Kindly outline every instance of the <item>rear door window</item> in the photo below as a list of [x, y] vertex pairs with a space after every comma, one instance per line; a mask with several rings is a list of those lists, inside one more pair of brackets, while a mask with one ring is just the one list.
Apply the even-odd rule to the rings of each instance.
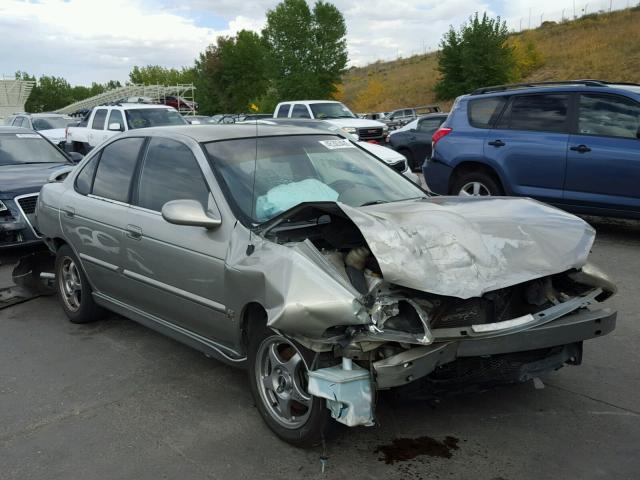
[[502, 111], [506, 102], [505, 97], [490, 97], [471, 100], [469, 102], [468, 112], [470, 125], [476, 128], [483, 128], [488, 129], [492, 127]]
[[103, 130], [104, 128], [106, 118], [107, 114], [107, 110], [105, 109], [98, 109], [95, 114], [92, 123], [92, 129]]
[[438, 129], [445, 119], [444, 117], [440, 118], [426, 118], [419, 121], [418, 128], [417, 130], [421, 132], [432, 134]]
[[277, 118], [287, 118], [288, 116], [289, 111], [290, 107], [290, 104], [281, 104], [279, 108], [276, 115]]
[[601, 94], [581, 94], [579, 103], [578, 126], [578, 133], [582, 135], [591, 135], [637, 139], [640, 132], [640, 105], [632, 100], [621, 96]]
[[138, 196], [136, 204], [144, 208], [155, 211], [161, 211], [164, 204], [172, 200], [185, 199], [191, 199], [199, 201], [205, 209], [207, 208], [209, 191], [198, 163], [189, 147], [178, 141], [156, 137], [150, 141], [140, 175], [138, 186]]
[[291, 118], [311, 118], [308, 110], [305, 104], [295, 104], [292, 111]]
[[121, 111], [114, 109], [110, 112], [108, 123], [108, 127], [109, 126], [114, 123], [118, 123], [119, 124], [121, 129], [125, 128], [124, 127], [124, 120]]
[[97, 196], [126, 203], [129, 201], [129, 194], [131, 182], [141, 148], [146, 139], [138, 137], [136, 138], [125, 138], [114, 142], [108, 145], [102, 150], [93, 185], [92, 193]]
[[522, 95], [514, 96], [506, 115], [500, 120], [500, 127], [515, 130], [550, 132], [561, 133], [568, 133], [568, 112], [569, 96], [566, 94], [540, 94], [536, 95]]

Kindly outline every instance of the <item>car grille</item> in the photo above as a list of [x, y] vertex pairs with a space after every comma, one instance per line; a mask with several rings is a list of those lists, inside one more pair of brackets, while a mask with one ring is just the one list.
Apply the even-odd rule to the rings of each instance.
[[39, 237], [42, 235], [34, 226], [35, 214], [39, 194], [34, 194], [32, 195], [27, 195], [15, 198], [15, 200], [29, 226], [35, 235]]
[[377, 139], [381, 139], [383, 132], [383, 128], [362, 128], [358, 130], [359, 140]]
[[406, 169], [406, 160], [402, 160], [392, 164], [388, 165], [395, 170], [401, 173], [405, 171]]
[[19, 198], [17, 201], [24, 214], [27, 215], [34, 214], [37, 205], [38, 195], [36, 195]]

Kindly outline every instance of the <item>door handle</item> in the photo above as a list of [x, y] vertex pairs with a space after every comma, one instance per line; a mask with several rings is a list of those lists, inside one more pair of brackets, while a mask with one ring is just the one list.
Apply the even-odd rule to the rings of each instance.
[[498, 140], [490, 141], [489, 140], [488, 144], [497, 148], [507, 145], [502, 140], [496, 139]]
[[62, 209], [62, 210], [67, 217], [74, 217], [75, 213], [75, 209], [73, 207], [69, 206], [64, 206]]
[[572, 146], [571, 145], [570, 150], [579, 152], [580, 153], [585, 153], [591, 151], [591, 149], [587, 146], [583, 144], [576, 146]]
[[130, 238], [131, 238], [135, 240], [140, 240], [142, 237], [142, 230], [139, 226], [131, 225], [130, 224], [126, 226], [126, 235]]

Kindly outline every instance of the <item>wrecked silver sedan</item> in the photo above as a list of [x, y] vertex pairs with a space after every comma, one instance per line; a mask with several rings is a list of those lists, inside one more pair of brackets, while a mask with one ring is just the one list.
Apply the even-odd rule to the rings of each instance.
[[454, 381], [499, 383], [524, 381], [566, 364], [580, 364], [584, 340], [607, 334], [615, 328], [615, 313], [599, 304], [615, 292], [615, 286], [586, 260], [594, 239], [594, 229], [575, 216], [529, 199], [433, 197], [344, 137], [301, 127], [239, 125], [235, 126], [195, 126], [148, 129], [118, 136], [91, 153], [62, 183], [50, 183], [41, 190], [36, 221], [56, 259], [56, 284], [62, 306], [72, 322], [97, 320], [106, 309], [128, 317], [231, 364], [246, 366], [257, 407], [267, 424], [281, 438], [299, 446], [315, 444], [333, 419], [350, 426], [375, 424], [374, 391], [416, 385], [437, 388]]

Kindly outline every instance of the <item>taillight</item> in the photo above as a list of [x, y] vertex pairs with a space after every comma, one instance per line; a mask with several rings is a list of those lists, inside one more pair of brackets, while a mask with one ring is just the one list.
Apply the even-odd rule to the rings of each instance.
[[446, 127], [441, 127], [433, 134], [432, 139], [432, 149], [436, 145], [438, 141], [444, 137], [452, 132], [452, 128]]

